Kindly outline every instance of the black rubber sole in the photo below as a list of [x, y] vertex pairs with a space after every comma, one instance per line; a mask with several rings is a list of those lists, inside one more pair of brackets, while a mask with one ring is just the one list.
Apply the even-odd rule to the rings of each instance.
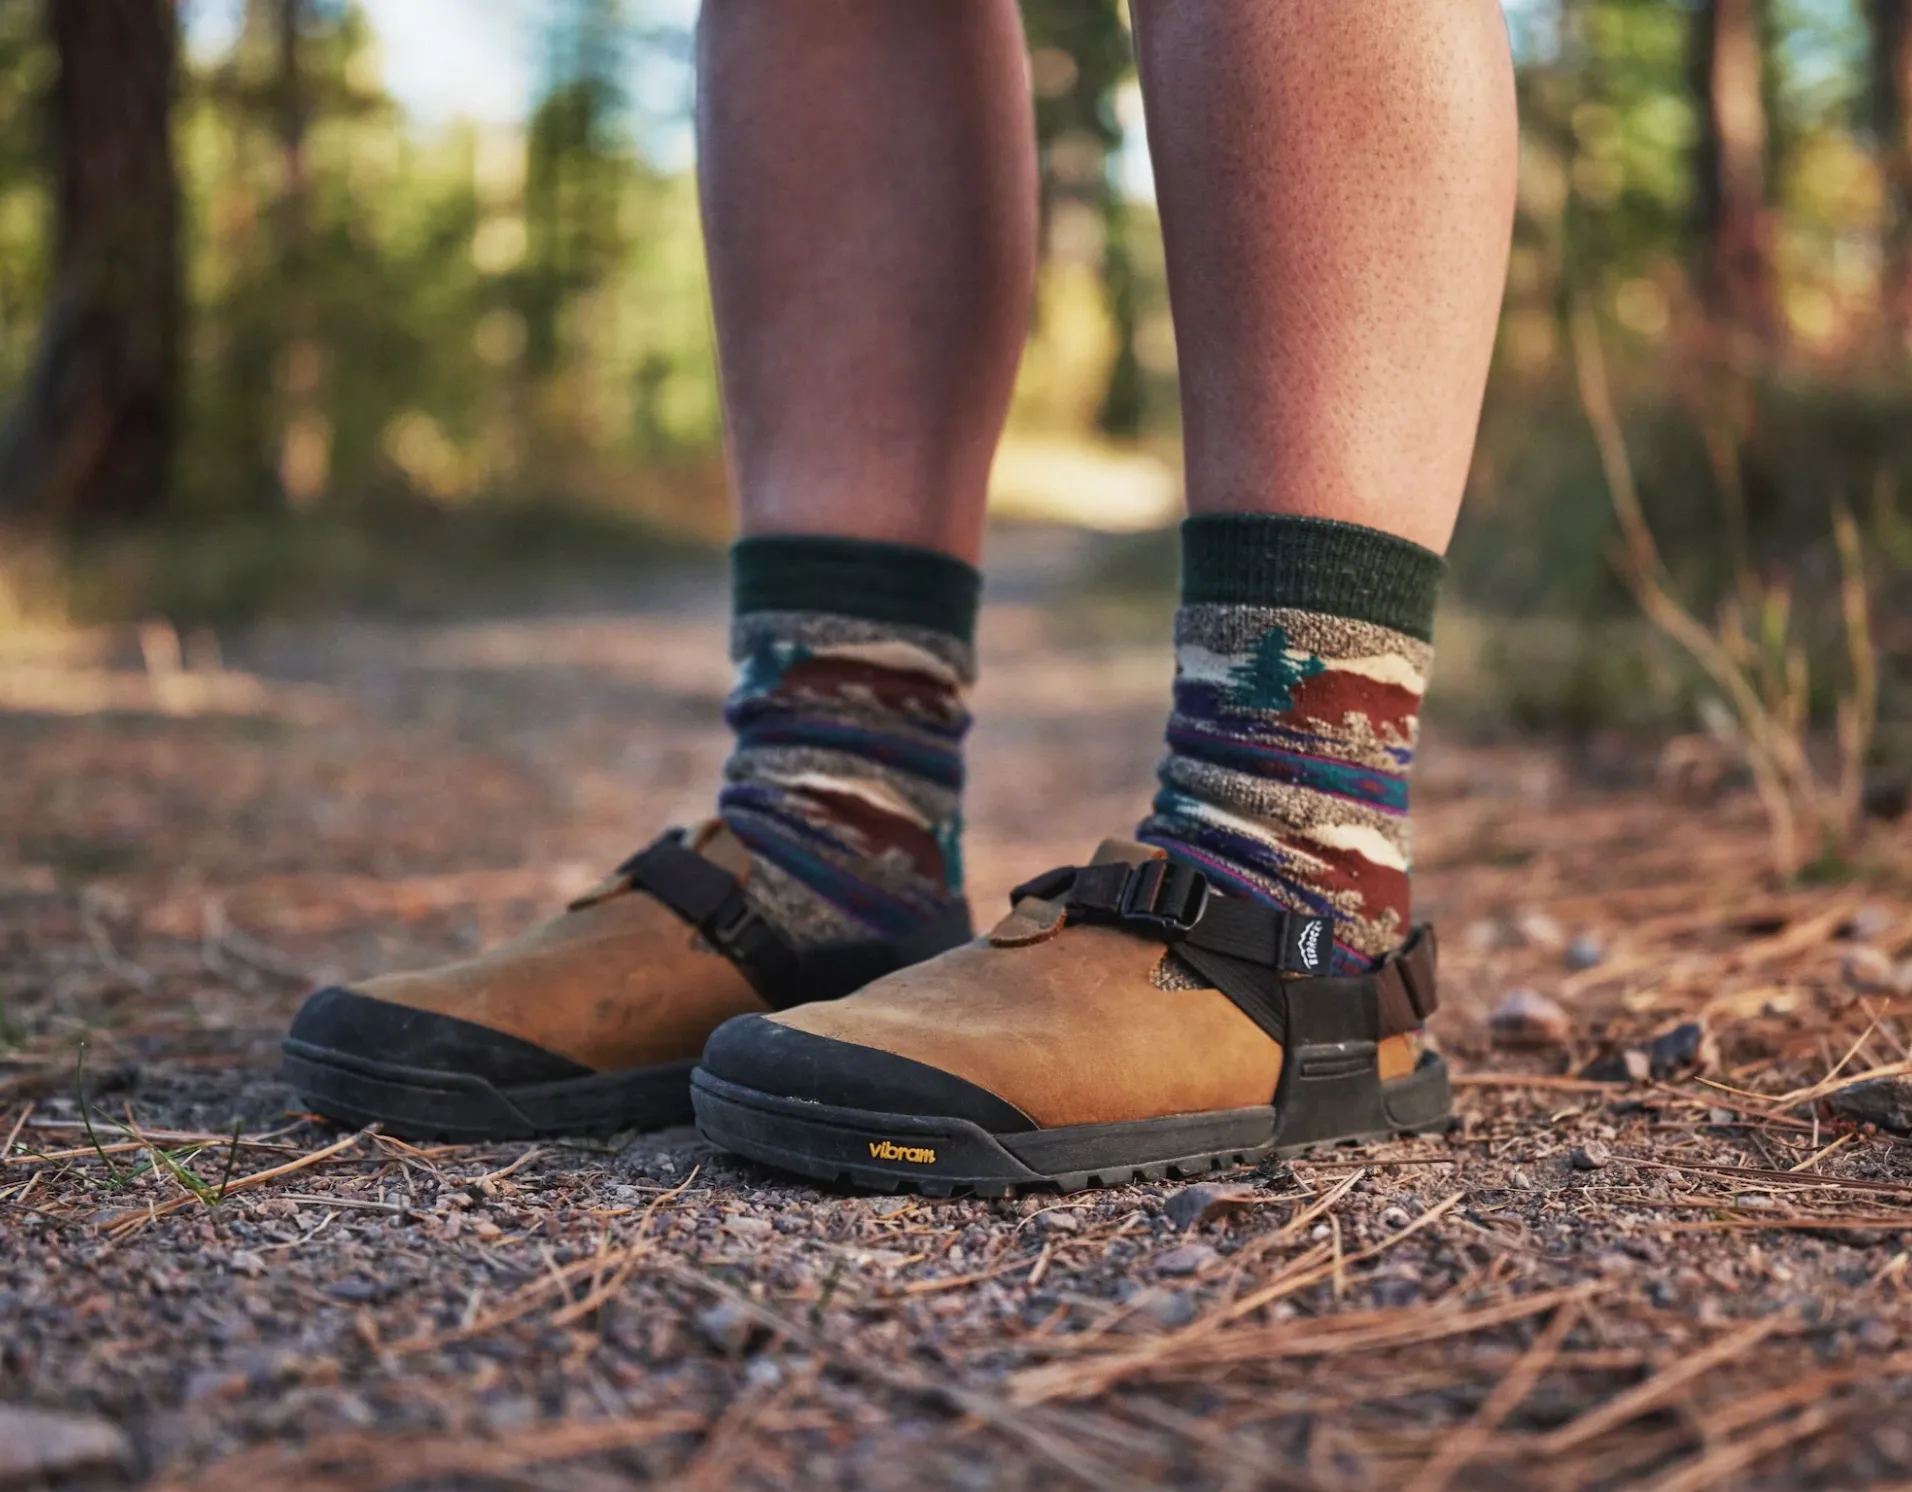
[[347, 1125], [381, 1124], [384, 1131], [404, 1138], [465, 1142], [604, 1135], [627, 1130], [647, 1131], [687, 1124], [694, 1118], [688, 1081], [695, 1063], [683, 1061], [528, 1085], [499, 1088], [481, 1076], [376, 1060], [290, 1038], [283, 1043], [285, 1078], [318, 1112]]
[[[1305, 1123], [1292, 1122], [1282, 1104], [1115, 1124], [1092, 1125], [999, 1134], [963, 1119], [874, 1112], [786, 1098], [724, 1080], [699, 1067], [690, 1079], [697, 1126], [704, 1139], [749, 1159], [822, 1182], [887, 1192], [908, 1188], [936, 1197], [962, 1192], [988, 1197], [1041, 1187], [1069, 1191], [1149, 1180], [1194, 1177], [1331, 1146], [1445, 1130], [1451, 1121], [1451, 1096], [1445, 1064], [1430, 1052], [1415, 1072], [1385, 1085], [1371, 1079], [1362, 1085], [1379, 1103], [1330, 1103]], [[1295, 1060], [1293, 1081], [1284, 1080], [1283, 1095], [1305, 1103], [1308, 1080]], [[1321, 1074], [1346, 1090], [1346, 1073]], [[1373, 1045], [1365, 1044], [1371, 1073]], [[1336, 1118], [1355, 1126], [1339, 1131]]]

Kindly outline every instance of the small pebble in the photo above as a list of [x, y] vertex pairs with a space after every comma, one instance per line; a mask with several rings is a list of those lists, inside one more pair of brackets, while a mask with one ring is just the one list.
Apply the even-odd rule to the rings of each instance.
[[1518, 931], [1529, 945], [1548, 950], [1560, 948], [1566, 940], [1566, 934], [1558, 920], [1545, 912], [1532, 912], [1522, 916], [1517, 923]]
[[1522, 1169], [1516, 1168], [1511, 1173], [1509, 1177], [1509, 1183], [1512, 1188], [1520, 1190], [1532, 1190], [1534, 1184], [1530, 1175]]
[[1868, 993], [1894, 993], [1896, 971], [1893, 961], [1877, 948], [1864, 943], [1847, 950], [1842, 960], [1842, 973], [1847, 984], [1857, 991]]
[[228, 1265], [233, 1272], [255, 1277], [265, 1273], [266, 1263], [259, 1254], [245, 1249], [236, 1249], [228, 1256]]
[[1912, 1078], [1879, 1078], [1856, 1083], [1836, 1091], [1827, 1097], [1826, 1106], [1836, 1116], [1856, 1123], [1876, 1125], [1880, 1129], [1903, 1135], [1912, 1135]]
[[1860, 942], [1869, 942], [1889, 930], [1897, 920], [1893, 912], [1880, 902], [1869, 902], [1859, 908], [1845, 927], [1840, 930], [1843, 935]]
[[1197, 1313], [1197, 1300], [1191, 1291], [1157, 1288], [1144, 1293], [1136, 1302], [1138, 1310], [1160, 1327], [1172, 1329], [1190, 1324]]
[[1246, 1206], [1259, 1199], [1260, 1195], [1255, 1189], [1247, 1186], [1206, 1183], [1183, 1187], [1168, 1198], [1164, 1208], [1165, 1215], [1176, 1228], [1185, 1229]]
[[1412, 1220], [1410, 1213], [1400, 1206], [1390, 1206], [1381, 1213], [1381, 1224], [1391, 1229], [1397, 1230], [1407, 1227]]
[[755, 1324], [751, 1316], [735, 1303], [724, 1300], [700, 1312], [695, 1320], [698, 1330], [710, 1344], [728, 1355], [739, 1355], [744, 1351], [753, 1333]]
[[1080, 1232], [1082, 1227], [1082, 1217], [1078, 1211], [1067, 1209], [1055, 1209], [1038, 1214], [1037, 1224], [1044, 1232], [1054, 1234], [1075, 1234]]
[[745, 1383], [752, 1387], [762, 1389], [774, 1389], [782, 1384], [784, 1377], [783, 1369], [773, 1357], [761, 1356], [751, 1360], [746, 1366], [742, 1375]]
[[1573, 1032], [1572, 1019], [1557, 1002], [1533, 989], [1517, 989], [1504, 998], [1489, 1016], [1490, 1035], [1497, 1045], [1512, 1047], [1560, 1046], [1570, 1042]]
[[1643, 1083], [1650, 1077], [1652, 1068], [1651, 1059], [1646, 1051], [1630, 1048], [1608, 1053], [1597, 1058], [1582, 1069], [1579, 1076], [1590, 1081], [1618, 1083]]
[[1468, 924], [1463, 933], [1463, 940], [1469, 952], [1489, 952], [1505, 946], [1508, 941], [1507, 930], [1498, 922], [1487, 919], [1479, 919]]
[[1563, 960], [1568, 970], [1578, 972], [1596, 967], [1605, 961], [1607, 954], [1606, 946], [1597, 934], [1588, 932], [1577, 935], [1567, 947]]
[[1650, 1077], [1664, 1079], [1689, 1070], [1709, 1070], [1718, 1064], [1717, 1046], [1710, 1034], [1698, 1022], [1685, 1022], [1653, 1038], [1648, 1052]]
[[1589, 1140], [1585, 1145], [1575, 1148], [1570, 1155], [1570, 1161], [1575, 1170], [1590, 1171], [1603, 1169], [1612, 1163], [1612, 1153], [1606, 1145], [1597, 1140]]
[[1402, 1276], [1376, 1278], [1371, 1288], [1374, 1301], [1377, 1307], [1385, 1309], [1405, 1309], [1418, 1303], [1423, 1298], [1419, 1280]]
[[1899, 1342], [1899, 1331], [1892, 1324], [1880, 1318], [1870, 1317], [1861, 1323], [1855, 1333], [1855, 1343], [1865, 1350], [1883, 1352], [1892, 1350]]
[[1179, 1246], [1156, 1256], [1153, 1262], [1156, 1272], [1170, 1276], [1185, 1276], [1195, 1274], [1220, 1257], [1218, 1251], [1205, 1244], [1194, 1243]]
[[0, 1405], [0, 1486], [38, 1484], [51, 1479], [127, 1467], [133, 1452], [125, 1434], [114, 1424], [96, 1416], [47, 1412], [21, 1406]]

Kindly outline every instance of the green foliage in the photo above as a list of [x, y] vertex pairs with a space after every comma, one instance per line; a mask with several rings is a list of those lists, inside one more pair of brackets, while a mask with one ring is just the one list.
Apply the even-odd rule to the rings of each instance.
[[[448, 509], [487, 499], [642, 493], [649, 520], [671, 521], [673, 501], [646, 471], [687, 463], [703, 499], [702, 470], [719, 439], [712, 346], [702, 292], [702, 256], [692, 183], [644, 160], [618, 80], [640, 50], [678, 44], [617, 0], [566, 0], [550, 9], [545, 94], [524, 128], [414, 126], [378, 80], [376, 39], [355, 4], [301, 0], [294, 76], [282, 68], [282, 0], [246, 0], [237, 40], [223, 56], [186, 59], [174, 124], [185, 205], [189, 337], [172, 521], [194, 530], [237, 520], [250, 525], [294, 507], [364, 510], [421, 500]], [[32, 351], [51, 256], [41, 119], [51, 63], [29, 5], [0, 6], [0, 406], [11, 401]]]
[[44, 170], [46, 156], [41, 99], [51, 78], [53, 59], [32, 5], [0, 5], [0, 408], [7, 404], [31, 358], [46, 290], [49, 196]]

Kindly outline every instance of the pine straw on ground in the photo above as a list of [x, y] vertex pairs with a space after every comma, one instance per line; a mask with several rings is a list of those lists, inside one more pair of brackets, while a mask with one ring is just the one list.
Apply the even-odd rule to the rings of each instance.
[[[200, 1492], [445, 1487], [785, 1486], [1659, 1487], [1912, 1485], [1912, 1141], [1839, 1123], [1824, 1101], [1843, 1082], [1912, 1069], [1912, 1010], [1881, 973], [1912, 952], [1912, 844], [1884, 827], [1860, 864], [1828, 883], [1783, 891], [1763, 882], [1760, 826], [1742, 796], [1656, 786], [1650, 757], [1431, 746], [1418, 787], [1422, 908], [1445, 930], [1443, 1043], [1462, 1076], [1455, 1133], [1245, 1173], [1209, 1219], [1181, 1229], [1166, 1212], [1174, 1185], [983, 1203], [825, 1194], [715, 1154], [686, 1131], [597, 1143], [431, 1147], [328, 1129], [301, 1115], [274, 1073], [276, 1033], [311, 980], [464, 950], [522, 924], [664, 822], [694, 813], [719, 758], [720, 620], [701, 610], [403, 633], [360, 630], [262, 645], [212, 685], [151, 680], [102, 639], [0, 663], [0, 923], [0, 1401], [97, 1412], [127, 1428], [151, 1486]], [[978, 905], [1133, 820], [1155, 753], [1167, 666], [1156, 653], [1061, 640], [1045, 614], [1010, 603], [986, 619], [972, 855]], [[1712, 1032], [1711, 1064], [1632, 1084], [1576, 1078], [1585, 1061], [1687, 1020]], [[1574, 1018], [1568, 1048], [1494, 1052], [1485, 1016], [1517, 986], [1558, 998]]]

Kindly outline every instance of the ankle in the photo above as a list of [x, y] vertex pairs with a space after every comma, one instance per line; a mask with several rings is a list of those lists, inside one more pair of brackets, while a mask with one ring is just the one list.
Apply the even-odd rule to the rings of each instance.
[[733, 552], [736, 600], [731, 652], [740, 672], [725, 715], [736, 736], [718, 811], [757, 862], [750, 893], [759, 910], [796, 942], [810, 944], [899, 937], [942, 916], [962, 896], [961, 834], [962, 744], [970, 722], [965, 693], [975, 677], [972, 635], [980, 580], [971, 566], [937, 552], [873, 542], [804, 536], [742, 540]]

